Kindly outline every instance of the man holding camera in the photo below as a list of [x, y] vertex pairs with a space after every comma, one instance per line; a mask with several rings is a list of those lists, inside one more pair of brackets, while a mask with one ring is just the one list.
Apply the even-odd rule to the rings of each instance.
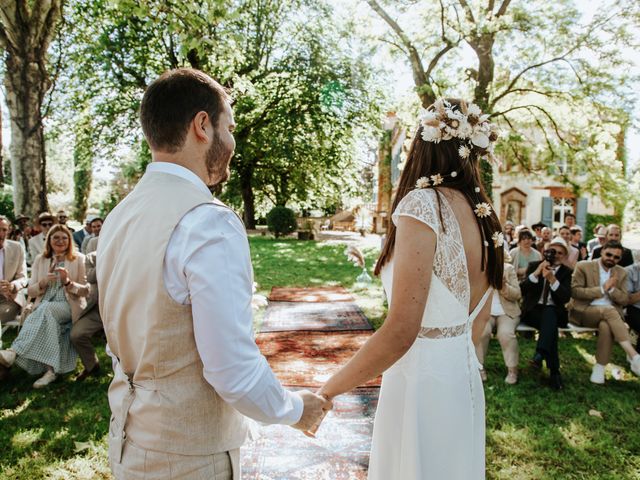
[[567, 311], [565, 307], [571, 296], [571, 280], [572, 270], [563, 264], [569, 250], [565, 241], [559, 237], [555, 237], [548, 245], [543, 254], [543, 260], [530, 263], [527, 269], [526, 276], [520, 285], [523, 297], [522, 318], [523, 322], [539, 330], [540, 334], [536, 347], [536, 352], [531, 362], [534, 367], [541, 368], [544, 360], [550, 373], [549, 381], [552, 388], [558, 391], [564, 387], [560, 373], [558, 349], [558, 327], [567, 325]]
[[590, 379], [592, 383], [605, 384], [605, 368], [609, 361], [614, 340], [620, 344], [630, 360], [632, 372], [640, 376], [640, 356], [632, 346], [627, 328], [624, 322], [623, 307], [628, 303], [627, 278], [627, 271], [618, 265], [623, 255], [623, 246], [617, 241], [610, 240], [602, 246], [600, 259], [578, 263], [571, 283], [572, 299], [569, 305], [571, 323], [586, 327], [599, 328], [595, 362]]

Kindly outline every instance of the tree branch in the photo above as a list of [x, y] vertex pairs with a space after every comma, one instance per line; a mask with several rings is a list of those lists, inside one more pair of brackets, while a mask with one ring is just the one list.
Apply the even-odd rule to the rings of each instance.
[[467, 2], [466, 0], [459, 0], [460, 5], [463, 7], [466, 16], [468, 21], [475, 24], [476, 22], [471, 8]]
[[499, 17], [505, 14], [507, 9], [509, 5], [511, 0], [503, 0], [503, 2], [500, 7], [496, 15], [496, 17]]

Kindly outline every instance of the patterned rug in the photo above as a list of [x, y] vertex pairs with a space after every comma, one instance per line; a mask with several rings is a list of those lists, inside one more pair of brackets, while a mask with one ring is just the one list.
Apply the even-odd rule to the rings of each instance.
[[338, 397], [334, 401], [334, 410], [329, 413], [318, 431], [314, 440], [287, 426], [275, 425], [261, 428], [261, 437], [245, 446], [241, 449], [242, 473], [242, 480], [366, 480], [374, 417], [379, 393], [379, 388], [363, 388]]
[[353, 330], [369, 330], [373, 328], [361, 310], [355, 303], [347, 302], [323, 303], [291, 302], [278, 302], [270, 301], [265, 312], [260, 328], [260, 332], [272, 332], [294, 330], [317, 330], [330, 331]]
[[[289, 331], [291, 332], [263, 333], [257, 335], [256, 341], [260, 349], [265, 356], [276, 375], [284, 385], [304, 387], [320, 387], [333, 374], [353, 356], [373, 333], [369, 331], [361, 332], [307, 332]], [[380, 386], [381, 376], [366, 383], [366, 386]]]
[[353, 302], [355, 299], [347, 290], [342, 287], [272, 287], [268, 300], [276, 302]]

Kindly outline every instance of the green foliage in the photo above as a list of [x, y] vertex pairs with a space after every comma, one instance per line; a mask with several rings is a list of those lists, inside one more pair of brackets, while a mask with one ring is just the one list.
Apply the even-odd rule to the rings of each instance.
[[93, 175], [93, 144], [92, 127], [89, 119], [85, 116], [83, 120], [77, 124], [73, 158], [74, 168], [74, 202], [73, 217], [82, 223], [86, 215], [88, 205], [88, 201], [91, 190]]
[[268, 229], [275, 234], [276, 238], [280, 237], [280, 236], [289, 234], [297, 229], [296, 217], [294, 211], [284, 206], [276, 206], [267, 213], [266, 217]]
[[13, 192], [11, 186], [4, 186], [0, 191], [0, 215], [3, 215], [10, 219], [13, 222], [15, 219], [13, 197]]
[[610, 224], [616, 224], [622, 226], [623, 219], [621, 214], [611, 215], [606, 215], [590, 214], [588, 213], [586, 218], [585, 237], [585, 242], [595, 237], [593, 231], [596, 225], [603, 224], [605, 227]]

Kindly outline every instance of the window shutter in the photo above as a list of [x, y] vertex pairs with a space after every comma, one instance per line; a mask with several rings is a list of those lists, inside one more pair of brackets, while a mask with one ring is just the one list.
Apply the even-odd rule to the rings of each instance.
[[583, 228], [583, 231], [586, 227], [587, 219], [588, 201], [587, 198], [582, 197], [577, 199], [576, 220], [577, 224]]
[[553, 228], [553, 199], [550, 197], [542, 197], [542, 209], [541, 222], [548, 226], [549, 228]]

